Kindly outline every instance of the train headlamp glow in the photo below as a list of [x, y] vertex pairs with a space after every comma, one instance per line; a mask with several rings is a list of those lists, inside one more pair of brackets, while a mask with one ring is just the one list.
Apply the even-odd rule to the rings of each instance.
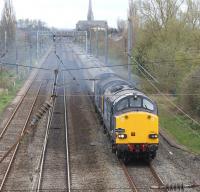
[[126, 139], [127, 137], [127, 135], [125, 134], [119, 134], [118, 137], [120, 139]]
[[152, 139], [157, 139], [158, 138], [158, 134], [149, 134], [149, 138]]

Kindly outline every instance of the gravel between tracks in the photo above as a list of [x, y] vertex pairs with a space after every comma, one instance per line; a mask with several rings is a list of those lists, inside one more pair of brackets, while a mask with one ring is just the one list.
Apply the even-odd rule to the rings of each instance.
[[[200, 184], [200, 156], [196, 155], [176, 149], [175, 149], [171, 147], [161, 138], [159, 150], [157, 157], [153, 162], [154, 166], [161, 177], [163, 179], [164, 183], [174, 184], [176, 183], [180, 183], [189, 184], [195, 181]], [[195, 189], [188, 189], [184, 190], [187, 192], [193, 192], [200, 191], [200, 187]]]
[[59, 191], [67, 191], [68, 186], [67, 183], [67, 174], [66, 147], [65, 149], [66, 144], [65, 135], [66, 135], [65, 126], [65, 121], [64, 100], [64, 96], [63, 87], [58, 89], [57, 90], [57, 94], [59, 95], [56, 99], [53, 115], [50, 127], [49, 128], [48, 140], [47, 142], [46, 151], [44, 159], [44, 163], [41, 182], [40, 191], [52, 190]]
[[[67, 100], [69, 137], [70, 153], [70, 163], [71, 181], [71, 185], [72, 191], [96, 191], [94, 192], [103, 191], [121, 191], [128, 192], [130, 191], [128, 182], [120, 165], [115, 155], [111, 153], [111, 148], [107, 137], [103, 133], [102, 128], [99, 123], [89, 96], [79, 96], [82, 95], [88, 95], [83, 91], [84, 86], [84, 82], [79, 82], [79, 84], [75, 83], [71, 85], [68, 91], [67, 95], [75, 95], [73, 96], [69, 96]], [[67, 56], [68, 61], [68, 65], [75, 66], [76, 64], [73, 60], [69, 61], [70, 57]], [[73, 76], [81, 78], [81, 74], [77, 73], [72, 73]]]

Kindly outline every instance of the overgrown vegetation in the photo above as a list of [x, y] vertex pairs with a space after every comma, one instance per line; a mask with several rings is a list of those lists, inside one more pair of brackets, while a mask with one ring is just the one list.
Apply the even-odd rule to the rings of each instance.
[[[148, 93], [159, 94], [155, 98], [158, 103], [160, 111], [160, 120], [161, 126], [174, 136], [178, 142], [197, 152], [200, 152], [200, 144], [199, 140], [200, 132], [200, 126], [196, 123], [187, 117], [184, 113], [199, 121], [200, 107], [200, 82], [198, 78], [200, 70], [199, 60], [200, 58], [200, 2], [196, 0], [168, 0], [134, 1], [130, 0], [130, 6], [129, 15], [132, 20], [134, 28], [134, 48], [133, 55], [135, 62], [140, 70], [134, 72], [139, 74], [144, 80], [141, 82], [145, 91]], [[151, 81], [146, 81], [141, 66], [150, 72], [159, 82]], [[161, 94], [161, 92], [167, 95], [165, 97]], [[174, 106], [171, 105], [171, 100], [174, 104]], [[174, 96], [169, 98], [169, 94]], [[158, 89], [154, 89], [156, 85]]]
[[181, 88], [180, 93], [181, 93], [181, 97], [179, 97], [179, 102], [184, 109], [194, 116], [195, 115], [200, 116], [200, 67], [196, 67], [186, 76], [181, 84]]
[[[132, 18], [134, 25], [134, 58], [154, 76], [160, 81], [157, 85], [162, 92], [169, 93], [180, 94], [182, 89], [182, 82], [186, 77], [191, 72], [193, 68], [199, 65], [200, 53], [200, 2], [196, 0], [188, 0], [184, 1], [174, 0], [158, 0], [146, 1], [130, 1], [130, 17]], [[191, 89], [189, 90], [185, 90], [187, 94], [192, 91]]]
[[[165, 129], [180, 143], [192, 150], [200, 153], [200, 126], [189, 118], [188, 119], [187, 114], [199, 122], [200, 108], [200, 34], [200, 2], [196, 0], [153, 0], [149, 1], [143, 0], [130, 0], [129, 18], [131, 18], [134, 27], [133, 44], [133, 73], [137, 73], [141, 79], [140, 84], [142, 91], [154, 98], [157, 102], [159, 107], [160, 126]], [[119, 19], [117, 24], [118, 26], [118, 34], [110, 34], [109, 39], [109, 63], [127, 64], [127, 21], [123, 21]], [[104, 56], [104, 32], [101, 32], [99, 39], [100, 56]], [[156, 82], [151, 79], [148, 81], [145, 79], [150, 77], [143, 74], [140, 65], [143, 67], [159, 81]], [[93, 32], [92, 39], [92, 50], [94, 55], [96, 49], [95, 32]], [[154, 86], [158, 88], [156, 90]]]
[[23, 80], [18, 80], [14, 73], [10, 72], [8, 72], [2, 71], [0, 74], [0, 83], [3, 84], [2, 89], [1, 87], [0, 98], [0, 115], [5, 108], [12, 100], [21, 86], [23, 82]]
[[163, 128], [169, 132], [177, 142], [185, 146], [194, 152], [200, 153], [200, 141], [199, 143], [200, 135], [200, 131], [196, 125], [191, 122], [188, 118], [184, 118], [182, 115], [174, 113], [171, 111], [169, 111], [158, 103], [160, 114], [159, 112], [160, 120], [160, 127]]
[[[16, 21], [14, 7], [13, 9], [12, 0], [5, 0], [3, 9], [1, 14], [0, 29], [0, 114], [4, 109], [10, 102], [16, 94], [22, 84], [28, 76], [31, 71], [31, 66], [36, 65], [36, 60], [40, 58], [44, 53], [49, 46], [52, 41], [47, 34], [46, 36], [44, 31], [49, 31], [45, 23], [39, 20], [20, 19], [19, 21]], [[27, 67], [18, 66], [17, 64], [21, 65], [25, 65]], [[43, 34], [40, 33], [43, 31]]]

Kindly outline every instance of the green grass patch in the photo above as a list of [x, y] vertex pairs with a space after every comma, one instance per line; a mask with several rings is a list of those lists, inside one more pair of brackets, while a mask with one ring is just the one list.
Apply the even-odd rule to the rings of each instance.
[[14, 96], [7, 94], [9, 95], [5, 94], [1, 94], [0, 97], [0, 115], [2, 112], [9, 103], [10, 103]]
[[176, 141], [182, 145], [186, 146], [186, 147], [194, 152], [199, 153], [200, 153], [200, 127], [196, 125], [190, 120], [187, 118], [179, 114], [175, 114], [172, 110], [171, 112], [167, 110], [166, 111], [166, 107], [164, 107], [158, 103], [159, 111], [160, 122], [160, 126], [166, 130]]
[[[15, 83], [15, 87], [12, 83], [10, 84], [8, 83], [9, 86], [5, 89], [7, 89], [7, 91], [1, 93], [0, 96], [0, 116], [1, 114], [4, 110], [10, 103], [16, 95], [17, 91], [19, 90], [23, 83], [23, 81], [21, 80], [16, 80]], [[6, 79], [9, 77], [13, 77], [13, 74], [7, 74], [9, 73], [1, 75], [0, 79], [10, 81]]]

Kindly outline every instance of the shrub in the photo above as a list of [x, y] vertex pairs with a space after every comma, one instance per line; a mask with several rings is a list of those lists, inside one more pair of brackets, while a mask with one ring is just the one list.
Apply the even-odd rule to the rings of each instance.
[[200, 115], [200, 74], [200, 67], [198, 66], [199, 67], [195, 67], [185, 78], [182, 83], [181, 89], [180, 90], [181, 94], [180, 98], [180, 102], [184, 109], [186, 111], [194, 115]]

